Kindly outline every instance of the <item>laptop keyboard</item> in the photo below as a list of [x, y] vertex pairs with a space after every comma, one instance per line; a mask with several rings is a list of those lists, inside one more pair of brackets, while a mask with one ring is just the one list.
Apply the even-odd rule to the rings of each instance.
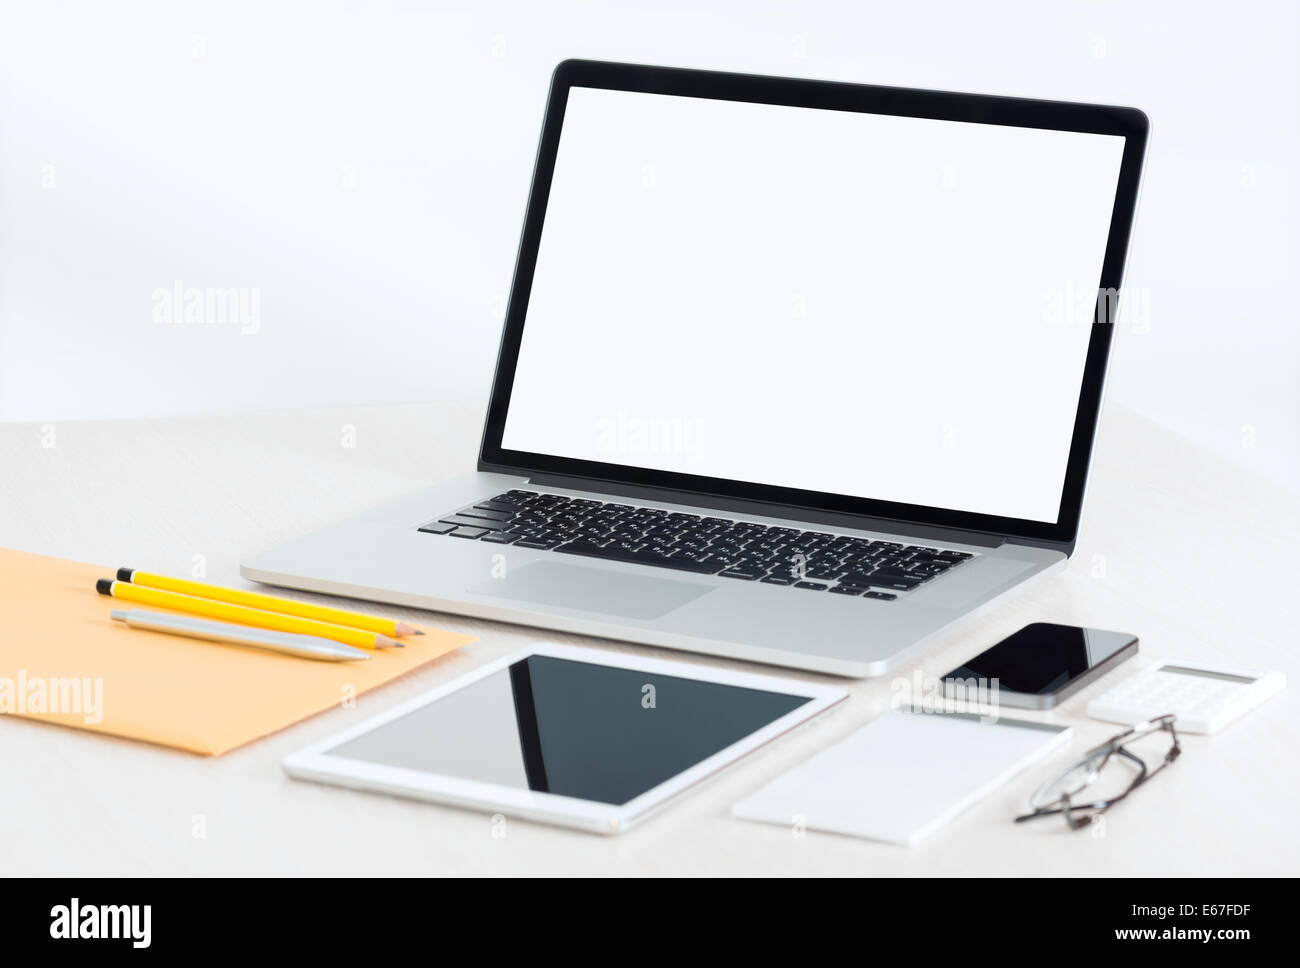
[[618, 561], [841, 595], [891, 601], [973, 557], [966, 552], [783, 527], [770, 527], [758, 523], [515, 489], [463, 508], [420, 527], [420, 532], [604, 560]]

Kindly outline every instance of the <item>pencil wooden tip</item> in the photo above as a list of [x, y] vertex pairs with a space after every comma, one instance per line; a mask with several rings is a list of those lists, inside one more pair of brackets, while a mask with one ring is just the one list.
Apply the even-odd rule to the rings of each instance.
[[401, 622], [395, 622], [395, 634], [399, 636], [418, 635], [424, 635], [425, 633], [409, 623]]

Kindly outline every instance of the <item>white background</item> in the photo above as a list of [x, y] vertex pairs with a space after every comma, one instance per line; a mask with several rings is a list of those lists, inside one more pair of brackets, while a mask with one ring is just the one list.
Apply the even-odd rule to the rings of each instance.
[[[0, 419], [40, 421], [221, 412], [260, 408], [486, 396], [550, 71], [558, 60], [575, 56], [1136, 105], [1153, 118], [1153, 138], [1127, 282], [1149, 299], [1150, 315], [1117, 333], [1110, 397], [1276, 478], [1298, 484], [1296, 246], [1296, 12], [1292, 2], [1186, 3], [595, 3], [23, 2], [0, 0]], [[255, 336], [231, 327], [160, 326], [152, 321], [152, 293], [180, 279], [188, 286], [260, 288], [262, 317]]]
[[1055, 523], [1092, 320], [1045, 319], [1045, 295], [1099, 281], [1125, 139], [1118, 137], [576, 88], [570, 91], [503, 440], [503, 448]]

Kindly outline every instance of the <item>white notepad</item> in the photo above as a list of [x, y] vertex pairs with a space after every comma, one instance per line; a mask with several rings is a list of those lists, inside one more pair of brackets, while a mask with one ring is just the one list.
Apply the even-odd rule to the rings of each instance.
[[1016, 720], [981, 721], [977, 715], [959, 713], [889, 712], [734, 805], [734, 817], [833, 832], [910, 846], [917, 844], [970, 805], [995, 790], [1032, 763], [1066, 746], [1072, 731], [1067, 727]]

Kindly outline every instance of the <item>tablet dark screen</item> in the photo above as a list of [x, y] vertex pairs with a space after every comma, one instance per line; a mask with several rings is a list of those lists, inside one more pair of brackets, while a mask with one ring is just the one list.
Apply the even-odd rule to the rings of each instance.
[[620, 805], [660, 784], [810, 701], [803, 697], [545, 656], [533, 655], [330, 750], [330, 755], [465, 779]]

